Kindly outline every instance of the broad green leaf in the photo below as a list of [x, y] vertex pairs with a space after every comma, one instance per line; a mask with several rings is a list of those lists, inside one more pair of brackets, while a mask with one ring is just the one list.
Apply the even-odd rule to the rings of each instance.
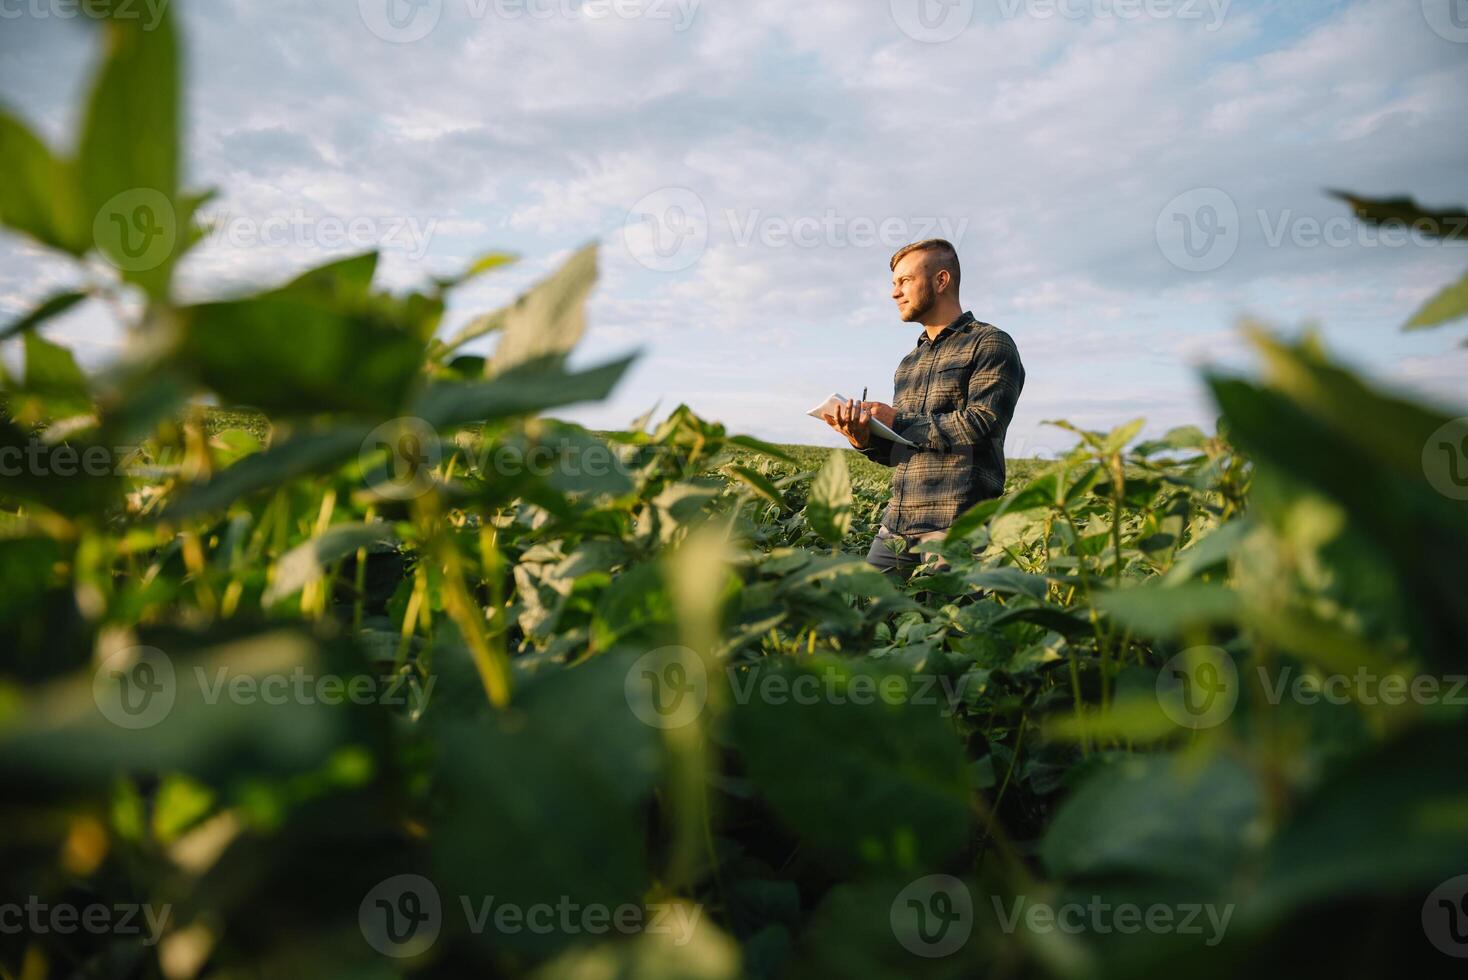
[[774, 667], [760, 666], [731, 678], [735, 739], [752, 779], [784, 824], [837, 869], [851, 863], [908, 870], [937, 867], [963, 848], [970, 833], [967, 774], [959, 743], [935, 704], [914, 695], [922, 689], [907, 674], [885, 674], [863, 665], [830, 658]]
[[641, 632], [654, 631], [674, 623], [673, 605], [658, 567], [655, 563], [645, 562], [634, 566], [616, 576], [597, 601], [592, 628], [597, 647], [609, 647], [626, 638], [636, 636]]
[[282, 288], [245, 299], [192, 306], [179, 311], [182, 334], [179, 358], [226, 401], [284, 415], [344, 411], [385, 418], [396, 416], [420, 370], [425, 350], [412, 325], [404, 322], [392, 306], [361, 299], [358, 291], [365, 288], [360, 278], [371, 259], [365, 255], [311, 273]]
[[1142, 744], [1171, 739], [1183, 730], [1163, 712], [1160, 702], [1155, 696], [1131, 696], [1124, 698], [1119, 697], [1104, 709], [1087, 706], [1080, 714], [1072, 713], [1050, 716], [1045, 721], [1043, 729], [1046, 739], [1093, 744], [1099, 739], [1126, 740]]
[[318, 300], [329, 305], [347, 307], [368, 300], [379, 257], [375, 250], [332, 261], [304, 272], [283, 286], [280, 291]]
[[741, 947], [713, 923], [703, 907], [686, 902], [668, 904], [658, 930], [639, 933], [636, 937], [577, 946], [541, 967], [531, 976], [531, 980], [735, 980], [748, 975], [742, 968]]
[[980, 569], [965, 576], [965, 581], [978, 588], [1002, 594], [1013, 595], [1023, 595], [1043, 602], [1048, 594], [1049, 582], [1046, 577], [1023, 572], [1018, 569], [1007, 567]]
[[105, 59], [94, 81], [82, 128], [77, 168], [84, 219], [100, 250], [122, 270], [124, 277], [143, 286], [154, 298], [163, 296], [186, 237], [179, 216], [180, 96], [179, 53], [172, 12], [164, 8], [146, 30], [141, 19], [115, 18], [103, 23]]
[[1173, 564], [1161, 580], [1168, 586], [1179, 585], [1227, 560], [1254, 528], [1253, 522], [1247, 518], [1238, 518], [1221, 526], [1177, 554]]
[[443, 429], [462, 424], [535, 413], [551, 408], [587, 401], [599, 401], [610, 393], [635, 358], [636, 354], [572, 374], [558, 365], [544, 362], [527, 363], [492, 379], [471, 383], [443, 382], [432, 385], [414, 402], [410, 414], [426, 421], [435, 429]]
[[786, 502], [779, 490], [763, 475], [744, 466], [736, 465], [731, 467], [731, 471], [742, 481], [754, 490], [757, 495], [783, 508], [787, 506]]
[[1095, 630], [1088, 621], [1063, 610], [1049, 606], [1034, 606], [1015, 609], [1012, 608], [991, 620], [990, 626], [999, 627], [1018, 622], [1034, 624], [1056, 632], [1069, 639], [1089, 635]]
[[1325, 621], [1308, 612], [1249, 607], [1241, 617], [1248, 626], [1273, 646], [1296, 654], [1332, 674], [1354, 676], [1362, 670], [1373, 676], [1382, 676], [1391, 672], [1394, 665], [1389, 657], [1374, 647], [1372, 643], [1338, 623]]
[[245, 494], [277, 486], [303, 476], [331, 471], [361, 452], [373, 428], [366, 425], [352, 425], [296, 435], [272, 446], [264, 452], [248, 456], [232, 466], [219, 472], [206, 482], [184, 488], [163, 512], [163, 519], [178, 520], [209, 511], [223, 509]]
[[57, 583], [56, 564], [63, 557], [60, 545], [50, 538], [34, 537], [0, 538], [0, 625], [8, 624]]
[[837, 545], [844, 538], [851, 525], [852, 493], [850, 478], [844, 452], [837, 450], [830, 453], [821, 469], [812, 480], [806, 513], [810, 525], [828, 544]]
[[1194, 449], [1199, 450], [1205, 447], [1208, 441], [1207, 435], [1200, 429], [1195, 426], [1183, 426], [1168, 430], [1161, 439], [1140, 443], [1134, 449], [1135, 454], [1146, 457], [1168, 450]]
[[92, 409], [87, 380], [68, 349], [48, 341], [32, 330], [24, 336], [25, 366], [24, 390], [27, 397], [38, 399], [44, 420], [52, 421], [86, 413]]
[[[639, 806], [657, 790], [665, 759], [659, 731], [639, 721], [630, 725], [626, 688], [628, 674], [636, 668], [637, 654], [619, 651], [593, 657], [570, 668], [539, 674], [516, 691], [516, 707], [544, 721], [547, 736], [568, 749], [594, 758], [599, 771], [616, 777], [611, 790], [627, 807]], [[575, 558], [568, 560], [566, 574], [576, 575]], [[600, 556], [588, 554], [586, 560], [600, 565]]]
[[[640, 746], [634, 751], [646, 751], [656, 733], [627, 710], [623, 685], [608, 678], [594, 685], [565, 685], [565, 697], [556, 697], [557, 677], [532, 705], [476, 720], [439, 726], [434, 731], [438, 748], [436, 791], [443, 800], [442, 814], [435, 822], [433, 852], [436, 874], [447, 894], [473, 896], [473, 914], [480, 914], [484, 899], [525, 909], [542, 904], [598, 905], [610, 909], [640, 899], [649, 882], [643, 806], [630, 803], [623, 784], [625, 765], [606, 753], [587, 751], [578, 729], [563, 727], [564, 715], [586, 712], [619, 729], [604, 735], [611, 743]], [[488, 927], [478, 939], [502, 950], [509, 947], [539, 954], [555, 952], [578, 938], [561, 930], [502, 933]]]
[[1143, 636], [1162, 639], [1178, 636], [1204, 626], [1234, 622], [1241, 614], [1241, 603], [1236, 593], [1221, 585], [1199, 582], [1189, 582], [1170, 587], [1150, 584], [1101, 593], [1096, 596], [1096, 606], [1129, 629]]
[[1306, 344], [1290, 345], [1275, 338], [1258, 325], [1246, 325], [1248, 336], [1265, 361], [1265, 379], [1270, 385], [1294, 400], [1299, 406], [1385, 464], [1415, 477], [1421, 474], [1422, 442], [1448, 418], [1403, 398], [1379, 392], [1346, 369], [1326, 361]]
[[298, 592], [309, 582], [322, 576], [328, 565], [343, 558], [368, 545], [392, 539], [390, 532], [382, 525], [352, 523], [331, 526], [321, 534], [293, 548], [279, 559], [274, 568], [274, 576], [261, 601], [263, 606], [268, 607]]
[[34, 309], [0, 330], [0, 342], [25, 331], [31, 330], [45, 321], [65, 313], [80, 302], [88, 298], [88, 293], [72, 291], [63, 291], [50, 296]]
[[[734, 435], [727, 439], [728, 443], [789, 463], [796, 463], [795, 458], [777, 446], [747, 435]], [[642, 428], [634, 422], [633, 428], [638, 429]]]
[[519, 256], [513, 253], [503, 252], [490, 252], [479, 257], [460, 273], [451, 277], [437, 278], [434, 281], [439, 290], [443, 291], [456, 288], [490, 271], [513, 263], [519, 260]]
[[1058, 809], [1041, 842], [1040, 855], [1048, 872], [1061, 878], [1082, 879], [1143, 877], [1188, 880], [1222, 886], [1256, 840], [1263, 815], [1263, 796], [1257, 778], [1241, 763], [1225, 755], [1206, 761], [1185, 756], [1159, 755], [1120, 758], [1092, 773]]
[[504, 311], [500, 338], [489, 362], [489, 371], [496, 376], [525, 363], [565, 356], [577, 345], [585, 329], [585, 303], [597, 277], [597, 248], [593, 243], [576, 252], [561, 269], [520, 297]]
[[950, 528], [945, 539], [949, 543], [962, 540], [987, 524], [993, 519], [1011, 513], [1017, 514], [1045, 507], [1058, 505], [1057, 489], [1060, 485], [1060, 472], [1051, 471], [1005, 497], [982, 501], [960, 516]]
[[1461, 728], [1421, 730], [1379, 746], [1336, 772], [1298, 806], [1271, 844], [1258, 889], [1259, 907], [1250, 911], [1262, 918], [1286, 907], [1298, 907], [1346, 897], [1367, 897], [1410, 887], [1419, 896], [1444, 879], [1460, 874], [1468, 863], [1468, 783], [1444, 774], [1461, 772]]
[[0, 729], [0, 769], [9, 781], [21, 776], [58, 785], [97, 786], [115, 780], [120, 772], [184, 772], [207, 786], [235, 788], [255, 775], [302, 773], [321, 767], [350, 731], [350, 705], [330, 705], [319, 699], [263, 697], [262, 681], [278, 678], [270, 692], [290, 691], [293, 673], [312, 678], [361, 668], [346, 657], [327, 657], [318, 642], [292, 629], [231, 639], [201, 640], [184, 634], [146, 638], [143, 646], [104, 650], [96, 669], [32, 692], [20, 721]]
[[996, 498], [983, 501], [975, 505], [959, 517], [949, 529], [944, 542], [951, 543], [963, 540], [986, 525], [998, 512], [1005, 498]]
[[1412, 611], [1403, 624], [1413, 633], [1416, 650], [1440, 664], [1459, 663], [1468, 640], [1468, 609], [1461, 601], [1461, 555], [1468, 552], [1468, 512], [1432, 488], [1422, 471], [1423, 450], [1433, 432], [1450, 420], [1411, 404], [1383, 396], [1335, 369], [1319, 372], [1301, 368], [1283, 379], [1297, 395], [1292, 399], [1281, 392], [1215, 376], [1210, 383], [1235, 440], [1261, 464], [1273, 467], [1336, 501], [1350, 515], [1352, 530], [1372, 542]]
[[1368, 199], [1344, 191], [1329, 191], [1331, 195], [1349, 204], [1358, 219], [1368, 224], [1377, 225], [1389, 222], [1411, 227], [1433, 237], [1446, 238], [1462, 234], [1468, 227], [1468, 213], [1460, 209], [1431, 209], [1420, 206], [1410, 197]]
[[1433, 327], [1468, 315], [1468, 274], [1456, 283], [1443, 289], [1420, 308], [1406, 324], [1404, 329], [1411, 330]]
[[116, 450], [76, 439], [54, 445], [8, 421], [0, 420], [0, 496], [10, 497], [70, 516], [99, 513], [119, 500], [121, 483], [118, 472], [121, 463]]
[[3, 174], [0, 178], [0, 223], [50, 246], [74, 255], [83, 255], [91, 246], [91, 230], [88, 222], [83, 220], [84, 206], [78, 199], [74, 170], [69, 162], [53, 155], [47, 146], [18, 119], [0, 110], [0, 158]]
[[1135, 438], [1145, 424], [1145, 418], [1137, 418], [1112, 430], [1105, 438], [1101, 444], [1100, 451], [1104, 456], [1119, 452]]

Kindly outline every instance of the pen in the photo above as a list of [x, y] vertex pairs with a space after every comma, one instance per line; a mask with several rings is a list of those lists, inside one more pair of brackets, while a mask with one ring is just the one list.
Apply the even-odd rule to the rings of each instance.
[[867, 389], [868, 388], [864, 387], [862, 392], [862, 396], [861, 400], [863, 404], [867, 399]]

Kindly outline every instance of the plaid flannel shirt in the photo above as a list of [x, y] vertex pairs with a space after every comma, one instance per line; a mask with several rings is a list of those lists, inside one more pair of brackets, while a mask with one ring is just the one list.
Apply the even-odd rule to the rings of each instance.
[[882, 523], [897, 534], [912, 534], [946, 529], [963, 513], [980, 501], [1003, 495], [1006, 475], [1004, 449], [1005, 435], [1024, 384], [1025, 374], [1015, 342], [1004, 332], [965, 313], [929, 341], [926, 331], [919, 335], [915, 349], [903, 358], [895, 373], [895, 431], [917, 445], [917, 450], [873, 435], [863, 454], [877, 463], [895, 467], [892, 497]]

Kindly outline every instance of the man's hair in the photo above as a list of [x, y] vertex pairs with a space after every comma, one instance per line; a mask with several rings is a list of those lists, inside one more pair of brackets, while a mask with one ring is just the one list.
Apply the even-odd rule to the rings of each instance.
[[960, 265], [956, 250], [949, 241], [942, 239], [929, 239], [905, 245], [892, 256], [889, 268], [893, 270], [901, 259], [910, 253], [931, 251], [936, 253], [939, 261], [938, 268], [947, 270], [950, 274], [952, 287], [957, 290], [960, 284], [961, 276]]

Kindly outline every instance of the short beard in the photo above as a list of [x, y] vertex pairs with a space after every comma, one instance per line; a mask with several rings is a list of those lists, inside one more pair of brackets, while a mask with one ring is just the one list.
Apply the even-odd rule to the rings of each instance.
[[915, 303], [900, 317], [903, 322], [912, 322], [920, 320], [925, 316], [933, 309], [935, 301], [934, 297], [930, 295], [925, 302]]

